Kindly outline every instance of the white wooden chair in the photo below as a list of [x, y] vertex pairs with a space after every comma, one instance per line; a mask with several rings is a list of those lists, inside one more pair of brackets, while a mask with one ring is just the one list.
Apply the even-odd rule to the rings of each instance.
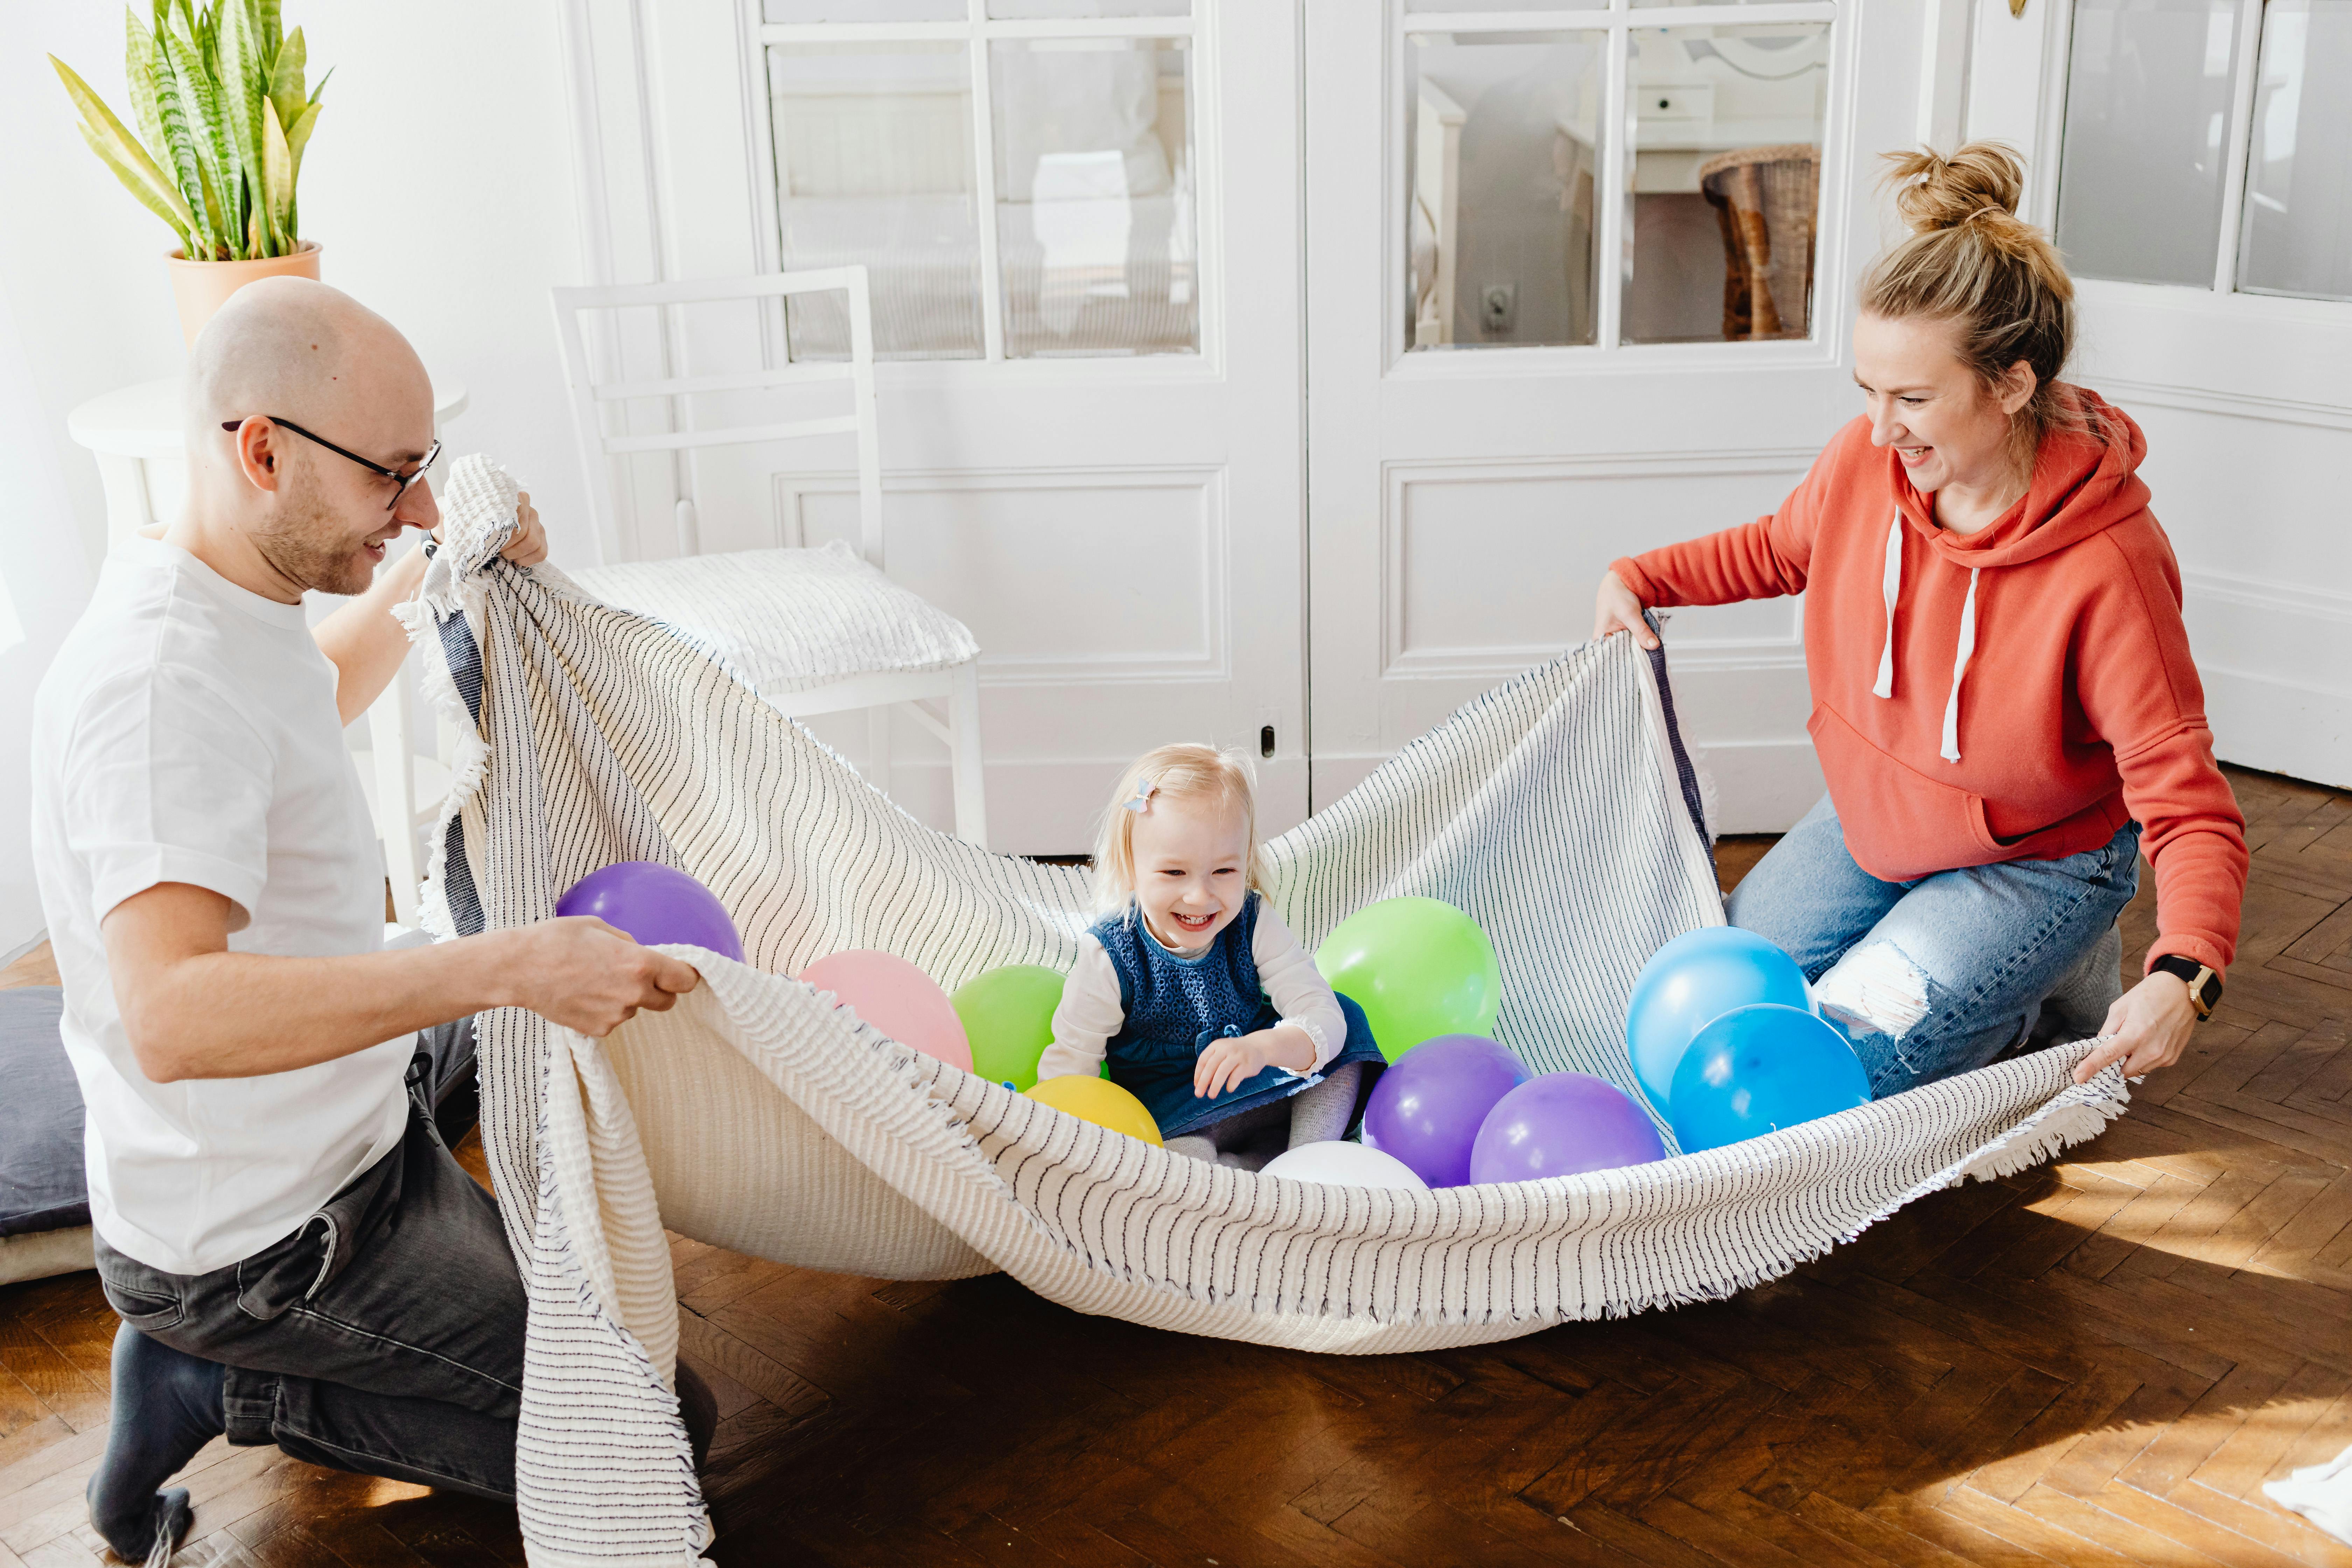
[[454, 738], [445, 722], [438, 726], [434, 755], [418, 755], [406, 695], [409, 684], [404, 667], [366, 712], [370, 747], [354, 757], [383, 854], [394, 921], [407, 928], [418, 925], [421, 887], [426, 860], [421, 837], [435, 825], [451, 784]]
[[[866, 268], [852, 266], [730, 279], [552, 289], [552, 295], [603, 563], [570, 574], [600, 599], [665, 620], [720, 653], [776, 708], [793, 718], [868, 710], [868, 778], [887, 791], [890, 775], [890, 710], [901, 708], [949, 749], [956, 835], [976, 845], [986, 845], [976, 645], [961, 623], [882, 575], [885, 551]], [[618, 523], [619, 461], [637, 453], [687, 451], [849, 434], [856, 437], [859, 548], [768, 549], [703, 555], [691, 477], [676, 508], [684, 556], [653, 561], [627, 560]], [[653, 380], [596, 379], [581, 319], [588, 311], [772, 299], [833, 289], [847, 293], [851, 353], [845, 361], [783, 363], [748, 371]], [[709, 429], [691, 428], [687, 398], [829, 381], [847, 383], [852, 411], [838, 416]], [[673, 414], [666, 432], [609, 435], [604, 407], [627, 399], [667, 399]]]

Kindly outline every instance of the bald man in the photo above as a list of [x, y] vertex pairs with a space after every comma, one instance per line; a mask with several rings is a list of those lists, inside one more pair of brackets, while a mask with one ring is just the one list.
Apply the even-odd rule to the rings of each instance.
[[[515, 1005], [594, 1037], [694, 987], [697, 973], [594, 920], [567, 919], [404, 951], [383, 951], [384, 883], [372, 822], [342, 733], [398, 671], [407, 643], [389, 607], [415, 592], [424, 550], [379, 570], [399, 535], [439, 521], [424, 474], [436, 453], [430, 384], [418, 357], [391, 324], [319, 282], [274, 278], [235, 294], [195, 342], [187, 379], [189, 499], [162, 537], [123, 541], [37, 693], [34, 743], [37, 876], [66, 996], [63, 1034], [87, 1103], [87, 1164], [100, 1273], [119, 1315], [110, 1445], [89, 1489], [93, 1522], [117, 1553], [137, 1562], [188, 1527], [187, 1492], [157, 1490], [211, 1436], [269, 1445], [316, 1463], [498, 1497], [511, 1497], [526, 1300], [493, 1203], [452, 1160], [429, 1115], [424, 1080], [477, 1011]], [[526, 566], [545, 553], [528, 504], [508, 558]], [[310, 591], [356, 596], [310, 631], [301, 604]]]

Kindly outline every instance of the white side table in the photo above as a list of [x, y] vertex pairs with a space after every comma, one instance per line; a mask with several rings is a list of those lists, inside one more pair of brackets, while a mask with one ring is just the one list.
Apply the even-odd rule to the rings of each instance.
[[[177, 516], [187, 481], [183, 426], [183, 381], [175, 376], [139, 384], [91, 399], [74, 409], [68, 416], [68, 432], [77, 443], [91, 450], [97, 458], [107, 503], [107, 546], [142, 527]], [[461, 384], [435, 380], [435, 435], [467, 408], [468, 395]]]
[[[129, 386], [82, 404], [68, 416], [68, 433], [97, 458], [107, 503], [106, 547], [144, 527], [177, 516], [186, 489], [182, 379], [170, 377]], [[404, 676], [395, 677], [367, 713], [370, 747], [354, 757], [383, 847], [393, 908], [399, 922], [415, 925], [418, 917], [418, 888], [425, 861], [418, 835], [433, 822], [450, 782], [446, 743], [437, 747], [439, 758], [416, 755]], [[467, 392], [458, 383], [435, 382], [435, 437], [467, 407]]]

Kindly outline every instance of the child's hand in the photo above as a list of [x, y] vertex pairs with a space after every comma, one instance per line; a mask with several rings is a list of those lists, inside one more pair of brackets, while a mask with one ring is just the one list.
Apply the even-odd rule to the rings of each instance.
[[1213, 1040], [1196, 1059], [1195, 1093], [1197, 1098], [1211, 1098], [1238, 1087], [1271, 1064], [1296, 1072], [1304, 1072], [1313, 1064], [1315, 1049], [1303, 1030], [1292, 1026], [1279, 1026], [1250, 1035]]

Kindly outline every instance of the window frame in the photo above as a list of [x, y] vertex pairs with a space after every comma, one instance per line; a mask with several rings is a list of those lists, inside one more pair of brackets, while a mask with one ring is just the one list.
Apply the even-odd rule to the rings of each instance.
[[[2231, 98], [2231, 117], [2213, 272], [2210, 284], [2155, 283], [2077, 276], [2078, 287], [2094, 290], [2093, 298], [2204, 300], [2217, 307], [2284, 322], [2307, 319], [2312, 309], [2322, 309], [2336, 321], [2352, 309], [2352, 300], [2239, 288], [2239, 271], [2244, 243], [2254, 104], [2260, 76], [2260, 46], [2268, 12], [2267, 0], [2234, 0], [2238, 9]], [[2064, 181], [2063, 153], [2071, 89], [2072, 49], [2078, 7], [2075, 0], [2064, 0], [2054, 11], [2046, 69], [2046, 100], [2053, 105], [2037, 137], [2036, 160], [2053, 172], [2033, 204], [2032, 219], [2055, 237], [2058, 199]]]
[[[750, 119], [754, 250], [762, 270], [782, 270], [780, 195], [767, 51], [771, 46], [817, 43], [956, 42], [964, 45], [971, 94], [973, 198], [979, 247], [982, 348], [979, 357], [895, 360], [877, 367], [902, 383], [956, 384], [973, 378], [1018, 384], [1095, 380], [1187, 382], [1219, 379], [1223, 375], [1224, 275], [1220, 105], [1209, 64], [1215, 57], [1217, 0], [1192, 0], [1190, 16], [1092, 18], [990, 18], [986, 0], [965, 0], [961, 18], [925, 22], [768, 23], [761, 0], [738, 0], [736, 11], [745, 77], [742, 89]], [[1198, 315], [1197, 349], [1190, 353], [1006, 357], [995, 186], [996, 151], [990, 49], [995, 40], [1086, 37], [1160, 39], [1188, 38], [1186, 117], [1192, 164]], [[780, 301], [763, 306], [768, 353], [777, 363], [789, 360], [789, 343]]]
[[[1416, 378], [1730, 368], [1790, 368], [1839, 363], [1843, 354], [1842, 311], [1822, 308], [1845, 288], [1855, 83], [1852, 61], [1855, 0], [1769, 0], [1766, 3], [1638, 5], [1632, 0], [1546, 9], [1468, 12], [1415, 11], [1412, 0], [1387, 0], [1385, 121], [1383, 342], [1386, 374]], [[1605, 36], [1604, 97], [1599, 121], [1614, 129], [1614, 147], [1599, 159], [1595, 342], [1584, 344], [1501, 345], [1443, 352], [1417, 352], [1408, 340], [1411, 296], [1408, 231], [1412, 126], [1408, 102], [1406, 37], [1417, 34], [1598, 33]], [[1829, 58], [1822, 132], [1812, 299], [1807, 337], [1753, 342], [1622, 342], [1623, 293], [1633, 268], [1635, 136], [1629, 89], [1630, 37], [1637, 30], [1815, 22], [1828, 27]]]

